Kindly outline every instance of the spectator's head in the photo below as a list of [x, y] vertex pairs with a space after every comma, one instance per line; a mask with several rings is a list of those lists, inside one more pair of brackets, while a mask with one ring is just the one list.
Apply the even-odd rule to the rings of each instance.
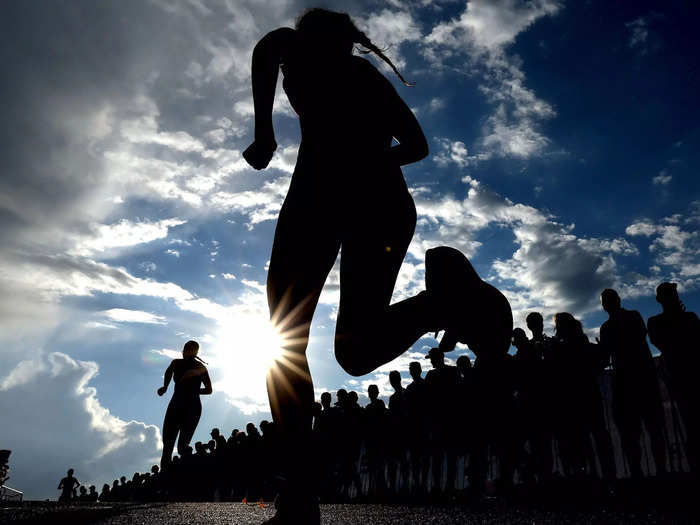
[[457, 368], [463, 376], [469, 373], [472, 367], [471, 361], [468, 356], [462, 355], [456, 360], [456, 364]]
[[394, 370], [389, 373], [389, 380], [390, 384], [395, 391], [399, 391], [402, 387], [401, 382], [401, 377], [400, 373], [396, 370]]
[[151, 472], [153, 475], [157, 475], [159, 473], [160, 469], [158, 465], [153, 465], [151, 468]]
[[514, 328], [512, 335], [512, 345], [519, 349], [528, 343], [528, 339], [525, 331], [521, 328]]
[[321, 404], [324, 410], [330, 409], [332, 397], [330, 393], [328, 392], [324, 392], [321, 396]]
[[371, 401], [373, 401], [377, 399], [379, 394], [379, 390], [376, 384], [370, 384], [368, 388], [368, 396]]
[[571, 314], [567, 312], [562, 312], [555, 314], [554, 319], [556, 336], [560, 339], [566, 342], [574, 342], [579, 341], [585, 336], [583, 331], [582, 324]]
[[250, 422], [246, 425], [246, 432], [249, 436], [254, 435], [258, 435], [259, 433], [257, 428], [254, 423]]
[[[108, 493], [110, 490], [110, 485], [106, 483], [104, 483], [102, 488], [102, 492]], [[116, 481], [115, 482], [116, 484]]]
[[533, 335], [535, 337], [541, 336], [543, 332], [543, 319], [542, 315], [538, 312], [530, 312], [526, 317], [526, 325]]
[[270, 422], [266, 420], [262, 420], [259, 425], [260, 431], [261, 431], [263, 436], [265, 436], [269, 437], [270, 434], [272, 434], [273, 427], [271, 423]]
[[68, 468], [67, 475], [70, 477], [72, 477], [74, 473], [74, 469], [70, 468], [69, 470]]
[[90, 493], [92, 493], [96, 492], [96, 487], [95, 485], [91, 485], [89, 488]]
[[202, 442], [201, 441], [197, 441], [195, 444], [195, 451], [197, 454], [201, 454], [205, 452], [205, 448]]
[[422, 370], [422, 368], [420, 362], [416, 361], [412, 361], [409, 365], [409, 372], [413, 380], [417, 380], [421, 378]]
[[213, 428], [211, 432], [210, 433], [211, 437], [215, 440], [219, 437], [220, 433], [220, 430], [217, 428]]
[[604, 310], [609, 314], [613, 313], [621, 308], [621, 300], [618, 294], [615, 290], [609, 288], [604, 290], [601, 294], [601, 304]]
[[113, 482], [112, 486], [113, 488], [117, 488], [119, 485], [119, 480], [115, 479]]
[[121, 476], [120, 479], [120, 484], [123, 485], [127, 482], [126, 476]]
[[341, 388], [337, 391], [336, 395], [337, 401], [336, 400], [336, 405], [343, 406], [347, 403], [348, 399], [348, 394], [346, 390]]
[[445, 365], [444, 352], [437, 347], [431, 348], [426, 356], [427, 359], [430, 359], [433, 368], [439, 368]]
[[356, 391], [350, 391], [348, 394], [348, 402], [353, 405], [357, 405], [359, 402], [359, 397]]
[[207, 448], [209, 451], [214, 452], [216, 448], [216, 441], [214, 440], [209, 440], [207, 444]]
[[183, 347], [183, 358], [193, 358], [197, 356], [199, 349], [199, 345], [195, 340], [187, 341]]
[[677, 283], [663, 282], [656, 287], [656, 300], [665, 308], [674, 308], [683, 307], [679, 297], [677, 289]]
[[239, 432], [239, 429], [235, 428], [236, 429], [233, 429], [230, 436], [235, 438]]
[[87, 494], [87, 488], [85, 486], [81, 485], [79, 488], [79, 493], [80, 491], [81, 496], [83, 496]]

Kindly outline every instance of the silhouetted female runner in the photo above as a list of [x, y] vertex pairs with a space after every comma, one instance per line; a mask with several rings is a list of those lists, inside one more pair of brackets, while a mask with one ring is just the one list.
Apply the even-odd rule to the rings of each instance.
[[[188, 341], [183, 348], [183, 358], [173, 360], [166, 370], [164, 377], [164, 385], [157, 390], [159, 397], [165, 393], [172, 378], [175, 382], [174, 392], [167, 409], [162, 429], [163, 437], [163, 449], [161, 461], [161, 468], [166, 468], [170, 463], [175, 442], [179, 435], [177, 447], [178, 453], [182, 457], [184, 449], [188, 446], [198, 424], [201, 414], [201, 406], [200, 395], [208, 395], [212, 393], [212, 387], [208, 372], [202, 361], [197, 356], [199, 345], [196, 341]], [[203, 383], [204, 387], [200, 388]]]
[[449, 328], [441, 346], [449, 351], [456, 341], [490, 345], [507, 352], [513, 320], [507, 300], [495, 289], [481, 280], [461, 252], [441, 246], [426, 253], [426, 291], [390, 306], [394, 285], [416, 225], [416, 209], [399, 167], [424, 159], [428, 154], [428, 144], [415, 117], [387, 79], [369, 62], [351, 54], [355, 43], [383, 59], [403, 79], [389, 59], [355, 26], [347, 14], [312, 8], [299, 18], [295, 29], [281, 28], [268, 33], [253, 49], [252, 78], [255, 114], [255, 141], [242, 155], [256, 170], [266, 168], [277, 146], [272, 125], [272, 109], [279, 67], [284, 74], [283, 87], [300, 120], [302, 138], [291, 184], [278, 218], [267, 279], [268, 300], [272, 321], [287, 338], [286, 353], [269, 372], [267, 382], [272, 414], [290, 448], [284, 470], [289, 490], [281, 492], [276, 523], [301, 519], [318, 522], [318, 508], [314, 501], [314, 489], [303, 474], [310, 471], [310, 455], [307, 451], [313, 411], [314, 392], [305, 355], [310, 325], [324, 282], [341, 248], [340, 299], [335, 338], [335, 355], [340, 365], [351, 375], [365, 375], [400, 355], [425, 333]]

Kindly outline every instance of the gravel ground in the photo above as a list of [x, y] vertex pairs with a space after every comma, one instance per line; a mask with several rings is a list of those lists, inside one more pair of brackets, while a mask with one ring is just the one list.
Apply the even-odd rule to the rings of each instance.
[[[441, 506], [369, 505], [321, 505], [322, 524], [394, 525], [410, 523], [461, 524], [501, 523], [516, 524], [596, 524], [607, 523], [640, 525], [662, 523], [696, 523], [692, 519], [673, 516], [656, 511], [634, 512], [597, 510], [591, 511], [572, 511], [535, 509], [493, 504], [478, 509], [462, 506]], [[246, 524], [259, 524], [274, 514], [274, 509], [268, 504], [264, 509], [252, 504], [246, 505], [239, 503], [173, 503], [169, 504], [125, 505], [86, 505], [67, 508], [49, 504], [26, 505], [20, 508], [0, 509], [0, 523], [33, 524], [64, 523], [74, 525], [90, 524], [101, 525], [125, 525], [206, 524], [213, 525]]]

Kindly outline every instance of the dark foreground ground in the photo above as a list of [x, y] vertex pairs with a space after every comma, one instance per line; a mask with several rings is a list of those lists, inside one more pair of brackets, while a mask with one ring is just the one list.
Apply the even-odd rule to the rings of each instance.
[[[404, 502], [393, 504], [325, 504], [321, 506], [322, 524], [372, 525], [431, 524], [518, 524], [529, 525], [552, 524], [681, 524], [700, 523], [700, 486], [694, 477], [683, 476], [678, 478], [668, 477], [636, 483], [621, 480], [613, 487], [604, 488], [595, 481], [561, 481], [552, 485], [529, 489], [523, 486], [511, 493], [507, 500], [500, 498], [471, 500], [472, 504], [408, 504]], [[26, 525], [30, 524], [109, 525], [177, 525], [205, 524], [210, 525], [259, 524], [274, 515], [275, 510], [269, 502], [264, 505], [223, 502], [219, 503], [89, 503], [68, 505], [47, 501], [0, 505], [0, 524]]]
[[[506, 505], [494, 502], [477, 507], [456, 505], [433, 505], [429, 506], [358, 504], [335, 504], [321, 505], [322, 524], [395, 525], [408, 523], [463, 524], [501, 523], [506, 524], [589, 524], [612, 523], [618, 524], [697, 523], [692, 517], [684, 512], [654, 510], [594, 509], [582, 510], [548, 509]], [[209, 524], [213, 525], [246, 524], [258, 524], [275, 514], [271, 504], [262, 509], [257, 505], [240, 503], [90, 504], [62, 507], [49, 503], [43, 504], [35, 503], [13, 508], [0, 508], [0, 523], [27, 524], [60, 524], [82, 525], [87, 524], [122, 525]]]

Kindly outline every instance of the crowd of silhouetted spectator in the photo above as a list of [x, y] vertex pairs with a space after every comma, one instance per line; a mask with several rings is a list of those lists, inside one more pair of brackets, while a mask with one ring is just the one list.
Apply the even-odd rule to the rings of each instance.
[[[698, 416], [693, 405], [697, 388], [693, 375], [697, 369], [700, 319], [681, 304], [674, 285], [666, 282], [657, 288], [657, 298], [664, 311], [644, 322], [639, 312], [624, 309], [614, 289], [601, 293], [601, 304], [609, 316], [594, 343], [588, 340], [579, 321], [568, 312], [554, 315], [555, 335], [545, 335], [542, 315], [534, 311], [525, 318], [530, 337], [522, 327], [513, 331], [514, 354], [476, 355], [474, 361], [461, 354], [451, 366], [440, 348], [432, 348], [426, 356], [432, 366], [425, 375], [420, 361], [410, 362], [410, 382], [405, 385], [398, 370], [390, 372], [388, 379], [393, 392], [386, 402], [379, 398], [379, 385], [370, 384], [367, 390], [368, 404], [362, 408], [357, 391], [337, 390], [334, 401], [330, 392], [323, 393], [315, 407], [312, 438], [315, 457], [308, 467], [317, 469], [318, 493], [324, 502], [359, 500], [387, 501], [395, 496], [432, 498], [452, 495], [465, 488], [482, 494], [490, 490], [508, 491], [514, 484], [544, 484], [558, 477], [589, 477], [608, 484], [617, 478], [655, 476], [674, 471], [697, 472]], [[258, 428], [250, 422], [242, 432], [235, 428], [228, 437], [213, 428], [209, 443], [196, 442], [162, 471], [158, 468], [104, 485], [100, 494], [80, 486], [79, 500], [123, 501], [128, 500], [253, 501], [273, 499], [280, 446], [274, 422], [262, 421]], [[646, 335], [661, 352], [662, 359], [653, 359]], [[63, 487], [80, 485], [65, 477]]]

